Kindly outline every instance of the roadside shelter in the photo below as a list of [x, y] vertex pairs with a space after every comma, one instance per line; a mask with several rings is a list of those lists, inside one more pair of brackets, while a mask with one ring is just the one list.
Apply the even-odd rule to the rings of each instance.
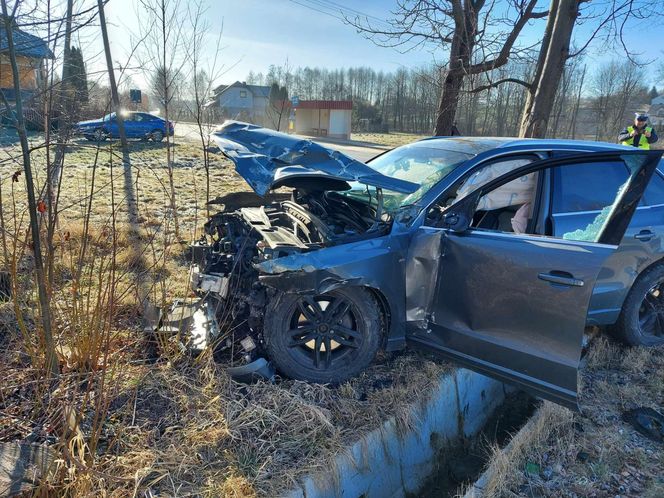
[[349, 139], [351, 131], [352, 105], [352, 101], [348, 100], [344, 101], [318, 100], [300, 100], [295, 110], [295, 133], [304, 135], [315, 136], [325, 136], [333, 138]]

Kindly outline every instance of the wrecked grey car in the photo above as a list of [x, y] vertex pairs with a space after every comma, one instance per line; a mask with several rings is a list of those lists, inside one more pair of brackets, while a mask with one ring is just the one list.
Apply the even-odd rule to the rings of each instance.
[[[409, 345], [425, 349], [568, 406], [576, 406], [578, 368], [586, 324], [613, 325], [627, 342], [649, 344], [663, 343], [664, 298], [658, 288], [664, 276], [661, 260], [663, 214], [646, 202], [664, 203], [664, 192], [650, 192], [651, 178], [664, 182], [656, 169], [663, 153], [590, 142], [477, 138], [431, 138], [391, 150], [365, 164], [312, 142], [245, 123], [227, 122], [213, 134], [215, 142], [257, 194], [232, 194], [216, 200], [224, 208], [205, 223], [205, 237], [193, 245], [192, 285], [201, 300], [191, 309], [199, 347], [215, 340], [244, 358], [246, 366], [265, 356], [286, 376], [310, 381], [338, 383], [356, 375], [370, 364], [380, 349], [394, 351]], [[643, 207], [642, 224], [634, 228], [631, 218]]]

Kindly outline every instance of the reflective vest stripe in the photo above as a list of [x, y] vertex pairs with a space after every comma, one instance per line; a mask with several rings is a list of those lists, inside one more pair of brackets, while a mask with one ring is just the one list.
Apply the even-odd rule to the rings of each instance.
[[[639, 137], [639, 143], [635, 146], [642, 149], [650, 149], [650, 145], [647, 138], [643, 132]], [[627, 140], [620, 143], [623, 145], [630, 146], [634, 146], [634, 137], [631, 137]], [[632, 133], [635, 129], [632, 125], [627, 128], [628, 133]], [[652, 127], [647, 127], [643, 130], [652, 133]]]

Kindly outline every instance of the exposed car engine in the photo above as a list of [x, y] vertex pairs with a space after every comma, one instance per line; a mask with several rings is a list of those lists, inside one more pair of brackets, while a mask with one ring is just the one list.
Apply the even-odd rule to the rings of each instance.
[[[231, 192], [209, 203], [223, 205], [223, 209], [207, 221], [202, 238], [192, 245], [191, 287], [195, 295], [195, 301], [176, 302], [166, 314], [162, 314], [154, 330], [167, 332], [184, 348], [193, 352], [211, 348], [215, 354], [230, 357], [232, 366], [228, 370], [232, 377], [250, 380], [256, 375], [270, 378], [274, 371], [263, 355], [277, 363], [276, 341], [286, 341], [284, 333], [295, 330], [296, 340], [288, 340], [287, 348], [297, 348], [301, 357], [313, 355], [316, 365], [325, 342], [326, 361], [360, 358], [354, 365], [361, 365], [379, 345], [376, 334], [363, 343], [361, 327], [377, 329], [380, 322], [378, 303], [367, 291], [327, 289], [335, 294], [321, 297], [316, 290], [284, 291], [284, 286], [297, 270], [273, 272], [274, 268], [298, 259], [308, 260], [307, 252], [337, 250], [337, 246], [387, 235], [392, 225], [392, 218], [383, 208], [383, 190], [408, 196], [421, 188], [418, 183], [382, 174], [366, 164], [311, 140], [246, 123], [227, 121], [210, 135], [221, 153], [233, 163], [235, 171], [254, 192]], [[366, 313], [350, 310], [350, 303], [357, 301]], [[310, 330], [313, 326], [323, 337], [312, 339]], [[279, 360], [279, 371], [289, 370], [285, 362]], [[309, 268], [314, 269], [316, 257], [312, 253]], [[326, 381], [334, 379], [324, 375], [319, 379]], [[359, 352], [360, 341], [367, 347]]]
[[[363, 238], [382, 235], [389, 229], [390, 221], [387, 215], [377, 219], [381, 209], [367, 203], [333, 191], [309, 191], [294, 189], [290, 199], [265, 205], [252, 205], [239, 208], [221, 198], [215, 203], [224, 204], [225, 209], [211, 216], [204, 226], [204, 235], [192, 245], [191, 287], [199, 299], [191, 305], [176, 301], [162, 321], [161, 330], [180, 333], [187, 342], [187, 348], [196, 352], [212, 346], [215, 354], [238, 364], [242, 375], [247, 373], [245, 367], [261, 359], [262, 321], [266, 304], [276, 292], [260, 283], [256, 266], [261, 262]], [[269, 377], [274, 372], [249, 372]], [[255, 204], [259, 204], [262, 199], [257, 198]]]

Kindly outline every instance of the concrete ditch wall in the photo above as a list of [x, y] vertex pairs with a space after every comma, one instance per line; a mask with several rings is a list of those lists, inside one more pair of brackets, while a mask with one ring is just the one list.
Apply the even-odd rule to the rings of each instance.
[[414, 411], [414, 422], [410, 431], [400, 435], [395, 421], [391, 419], [356, 443], [329, 463], [329, 470], [323, 473], [306, 476], [300, 483], [299, 487], [286, 494], [285, 498], [327, 498], [338, 497], [353, 498], [404, 497], [417, 492], [435, 468], [437, 458], [447, 442], [463, 437], [473, 436], [481, 429], [495, 408], [503, 402], [507, 388], [501, 383], [465, 369], [458, 369], [441, 377], [439, 387], [424, 407]]

